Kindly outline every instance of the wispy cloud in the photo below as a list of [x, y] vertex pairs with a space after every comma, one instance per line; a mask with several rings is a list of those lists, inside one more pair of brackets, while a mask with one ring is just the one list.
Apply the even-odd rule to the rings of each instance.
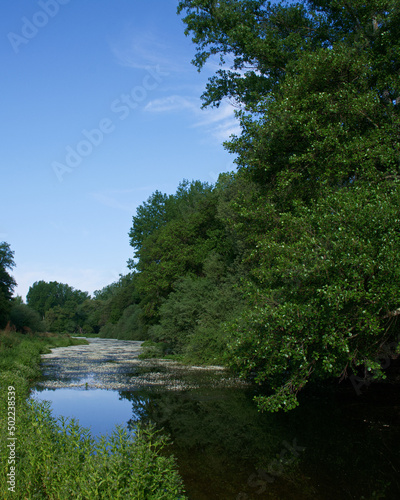
[[236, 118], [227, 120], [215, 127], [213, 132], [215, 137], [222, 142], [227, 141], [232, 135], [239, 136], [241, 132], [240, 126]]
[[146, 111], [154, 113], [177, 112], [188, 110], [192, 111], [195, 115], [199, 110], [199, 102], [193, 98], [189, 98], [178, 95], [171, 95], [164, 98], [156, 99], [150, 102], [146, 105], [145, 110]]
[[133, 35], [129, 34], [125, 34], [120, 40], [116, 41], [110, 42], [110, 46], [113, 53], [118, 64], [135, 69], [144, 69], [150, 66], [160, 66], [162, 70], [170, 72], [178, 71], [182, 70], [181, 66], [177, 63], [176, 59], [171, 58], [171, 48], [165, 43], [161, 42], [154, 33], [148, 32]]
[[201, 109], [201, 103], [199, 99], [177, 95], [171, 95], [164, 98], [156, 99], [148, 103], [145, 108], [145, 111], [153, 113], [169, 113], [190, 112], [193, 118], [193, 122], [192, 127], [202, 127], [209, 133], [220, 141], [226, 140], [233, 134], [240, 135], [240, 126], [234, 114], [235, 108], [227, 102], [223, 102], [219, 108], [207, 109]]

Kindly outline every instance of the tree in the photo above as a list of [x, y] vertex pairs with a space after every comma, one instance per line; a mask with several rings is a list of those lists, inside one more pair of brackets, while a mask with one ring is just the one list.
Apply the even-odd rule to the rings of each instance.
[[[203, 97], [204, 106], [219, 105], [223, 98], [230, 98], [243, 109], [239, 114], [243, 131], [242, 136], [226, 143], [227, 149], [238, 155], [237, 164], [245, 169], [274, 196], [275, 201], [291, 201], [296, 196], [306, 200], [318, 196], [326, 185], [340, 185], [358, 178], [370, 180], [397, 173], [400, 152], [397, 131], [399, 126], [400, 86], [398, 74], [400, 69], [400, 6], [396, 0], [353, 1], [307, 1], [290, 5], [275, 5], [259, 0], [186, 0], [179, 3], [178, 12], [186, 11], [187, 34], [191, 33], [198, 50], [194, 62], [199, 71], [210, 57], [219, 54], [223, 68], [210, 79]], [[231, 69], [225, 69], [225, 59], [233, 59]]]
[[66, 284], [59, 283], [55, 281], [51, 282], [40, 281], [34, 283], [29, 289], [27, 296], [27, 304], [44, 317], [46, 312], [52, 308], [58, 306], [63, 307], [69, 302], [76, 305], [75, 307], [84, 302], [89, 296], [87, 292], [83, 292], [75, 289]]
[[[133, 218], [132, 228], [129, 233], [130, 241], [131, 246], [135, 248], [138, 253], [141, 249], [146, 238], [150, 236], [155, 231], [164, 225], [168, 221], [167, 206], [168, 196], [157, 190], [148, 199], [148, 200], [138, 207], [136, 214]], [[134, 262], [130, 260], [130, 267], [134, 268]]]
[[343, 379], [353, 374], [378, 378], [384, 376], [379, 360], [395, 354], [395, 348], [387, 353], [387, 346], [398, 342], [400, 330], [397, 319], [399, 304], [398, 285], [400, 278], [400, 267], [396, 257], [400, 249], [400, 221], [398, 213], [400, 198], [400, 184], [384, 183], [377, 186], [365, 186], [358, 184], [345, 189], [336, 190], [310, 207], [301, 206], [297, 210], [276, 217], [264, 237], [260, 239], [252, 256], [253, 268], [245, 288], [251, 300], [244, 313], [231, 324], [230, 362], [241, 374], [263, 384], [269, 394], [257, 398], [260, 408], [270, 410], [294, 408], [297, 404], [296, 394], [311, 380], [321, 380], [333, 377]]
[[223, 98], [229, 98], [236, 104], [251, 109], [257, 106], [258, 102], [276, 90], [284, 78], [287, 65], [296, 58], [296, 51], [305, 45], [319, 43], [309, 36], [318, 28], [308, 16], [304, 7], [299, 4], [291, 6], [272, 5], [268, 2], [257, 0], [184, 0], [179, 3], [178, 13], [187, 12], [183, 20], [187, 24], [186, 35], [192, 34], [192, 40], [197, 46], [197, 54], [192, 62], [200, 71], [209, 59], [217, 55], [222, 68], [227, 60], [232, 62], [230, 69], [220, 69], [209, 81], [206, 92], [202, 95], [204, 106], [219, 106]]
[[[175, 195], [170, 197], [167, 204], [168, 220], [161, 225], [149, 223], [154, 229], [143, 241], [140, 248], [136, 253], [138, 260], [135, 267], [138, 272], [136, 281], [143, 311], [149, 323], [158, 321], [158, 311], [162, 302], [173, 289], [173, 284], [182, 277], [187, 275], [200, 276], [203, 272], [203, 262], [210, 251], [221, 249], [226, 246], [223, 224], [217, 219], [216, 203], [217, 199], [213, 194], [213, 188], [206, 183], [185, 181], [179, 185]], [[134, 220], [134, 227], [141, 222], [138, 214]], [[159, 219], [157, 211], [155, 218]]]
[[100, 291], [95, 292], [96, 301], [102, 301], [102, 327], [105, 323], [110, 322], [115, 325], [122, 316], [126, 308], [139, 302], [139, 297], [136, 288], [136, 280], [137, 278], [135, 273], [130, 273], [126, 275], [121, 275], [119, 280], [105, 287]]
[[14, 252], [10, 249], [10, 245], [5, 242], [1, 242], [0, 245], [0, 329], [6, 325], [9, 318], [9, 314], [11, 309], [11, 301], [14, 288], [16, 283], [13, 277], [8, 272], [15, 267], [14, 256]]
[[169, 349], [176, 353], [183, 354], [193, 362], [203, 362], [222, 363], [226, 349], [228, 337], [223, 327], [224, 323], [239, 313], [242, 302], [238, 291], [235, 286], [235, 276], [232, 272], [227, 278], [225, 274], [224, 263], [219, 255], [211, 253], [205, 261], [205, 276], [199, 277], [186, 276], [177, 281], [174, 285], [173, 290], [162, 304], [160, 308], [160, 323], [150, 329], [149, 336], [154, 340], [161, 341], [167, 344]]
[[[218, 105], [223, 98], [231, 98], [240, 108], [241, 135], [226, 143], [227, 149], [237, 155], [240, 176], [257, 185], [254, 196], [238, 197], [234, 205], [233, 225], [239, 234], [252, 233], [243, 240], [247, 248], [245, 255], [250, 271], [243, 290], [248, 298], [247, 308], [231, 325], [231, 364], [243, 375], [265, 386], [267, 394], [258, 398], [259, 408], [271, 411], [294, 408], [297, 404], [297, 392], [311, 380], [335, 376], [343, 378], [362, 369], [382, 376], [378, 360], [389, 343], [397, 340], [398, 297], [395, 283], [399, 283], [399, 269], [394, 256], [400, 251], [398, 206], [399, 202], [400, 154], [399, 138], [400, 120], [400, 5], [396, 0], [306, 1], [291, 5], [248, 0], [186, 0], [179, 3], [178, 12], [186, 11], [187, 33], [191, 33], [198, 49], [194, 63], [200, 70], [211, 56], [220, 55], [222, 68], [210, 79], [203, 97], [204, 105]], [[233, 62], [230, 69], [223, 66], [230, 58]]]

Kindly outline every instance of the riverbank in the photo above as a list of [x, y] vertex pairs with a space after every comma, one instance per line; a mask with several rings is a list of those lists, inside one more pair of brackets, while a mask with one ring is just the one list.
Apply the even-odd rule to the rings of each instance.
[[177, 471], [174, 457], [164, 457], [161, 452], [168, 442], [167, 438], [161, 435], [151, 426], [136, 426], [134, 438], [120, 427], [109, 438], [93, 439], [88, 430], [81, 427], [74, 421], [53, 416], [48, 404], [27, 398], [31, 385], [40, 375], [41, 354], [48, 353], [50, 347], [88, 345], [85, 339], [73, 339], [69, 336], [41, 335], [22, 335], [11, 332], [0, 332], [0, 461], [2, 465], [0, 475], [0, 498], [36, 498], [65, 500], [72, 498], [93, 499], [126, 498], [164, 500], [184, 499], [182, 481]]

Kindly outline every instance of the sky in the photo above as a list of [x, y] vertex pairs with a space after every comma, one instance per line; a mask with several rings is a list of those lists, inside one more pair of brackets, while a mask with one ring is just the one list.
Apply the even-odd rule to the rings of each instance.
[[208, 79], [218, 69], [211, 61], [201, 73], [190, 63], [195, 54], [195, 45], [184, 33], [185, 25], [175, 11], [179, 0], [19, 0], [0, 3], [0, 55], [2, 63], [0, 97], [0, 157], [1, 181], [0, 241], [6, 241], [14, 252], [15, 267], [11, 273], [18, 284], [13, 295], [25, 297], [31, 285], [40, 280], [64, 283], [90, 294], [119, 279], [119, 275], [128, 273], [127, 260], [133, 256], [128, 234], [137, 208], [156, 190], [172, 195], [183, 179], [214, 183], [221, 172], [234, 170], [233, 159], [221, 143], [239, 130], [233, 107], [225, 102], [217, 109], [202, 110], [200, 97]]

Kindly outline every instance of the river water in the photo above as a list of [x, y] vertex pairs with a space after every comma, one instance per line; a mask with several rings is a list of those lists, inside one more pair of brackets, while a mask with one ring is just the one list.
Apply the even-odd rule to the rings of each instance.
[[286, 414], [259, 414], [253, 402], [254, 388], [233, 377], [219, 367], [187, 367], [174, 362], [158, 360], [138, 360], [141, 342], [106, 339], [88, 339], [89, 345], [53, 349], [51, 353], [43, 356], [43, 378], [31, 393], [34, 398], [51, 401], [54, 414], [77, 418], [82, 426], [90, 427], [93, 435], [111, 433], [115, 425], [124, 425], [133, 430], [136, 421], [153, 422], [171, 436], [173, 444], [169, 450], [175, 455], [190, 500], [210, 500], [315, 499], [400, 499], [400, 396], [398, 390], [387, 384], [372, 384], [366, 393], [359, 396], [350, 385], [338, 392], [335, 385], [315, 388], [302, 396], [300, 407]]

